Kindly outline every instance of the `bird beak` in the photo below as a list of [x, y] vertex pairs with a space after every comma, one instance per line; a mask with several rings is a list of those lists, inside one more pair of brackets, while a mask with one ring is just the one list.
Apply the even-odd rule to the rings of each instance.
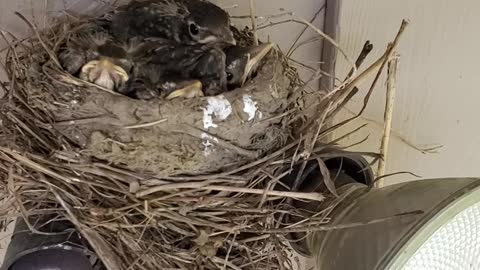
[[201, 82], [197, 80], [192, 80], [194, 81], [186, 81], [179, 84], [181, 84], [178, 89], [174, 90], [174, 91], [167, 95], [166, 100], [173, 100], [171, 99], [182, 97], [188, 99], [198, 97], [203, 97], [204, 95], [202, 88], [203, 88], [202, 84]]
[[236, 45], [236, 41], [233, 35], [233, 34], [230, 30], [230, 28], [227, 33], [225, 35], [224, 40], [226, 44], [234, 46]]
[[251, 48], [248, 53], [249, 57], [245, 69], [245, 71], [242, 77], [242, 84], [246, 82], [247, 79], [255, 69], [264, 57], [270, 52], [274, 45], [273, 43], [265, 43]]

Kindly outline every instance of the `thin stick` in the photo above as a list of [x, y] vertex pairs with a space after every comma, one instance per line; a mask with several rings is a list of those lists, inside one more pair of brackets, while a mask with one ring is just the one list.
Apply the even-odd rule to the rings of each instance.
[[151, 122], [142, 124], [127, 126], [124, 127], [124, 129], [136, 129], [150, 127], [157, 125], [161, 123], [163, 123], [167, 121], [167, 119], [162, 119], [160, 120]]
[[[254, 194], [262, 195], [266, 192], [268, 196], [286, 197], [290, 198], [301, 199], [316, 201], [322, 201], [326, 198], [322, 194], [318, 193], [307, 193], [297, 192], [277, 191], [273, 190], [267, 191], [264, 189], [256, 189], [244, 188], [228, 186], [224, 186], [212, 185], [204, 186], [198, 185], [200, 186], [195, 187], [200, 190], [221, 191], [241, 193]], [[141, 198], [160, 191], [165, 191], [165, 186], [160, 186], [147, 189], [136, 193], [136, 198]]]
[[[301, 32], [298, 34], [295, 40], [287, 52], [287, 57], [290, 57], [293, 53], [295, 51], [295, 47], [298, 42], [300, 39], [304, 34], [308, 28], [308, 25], [305, 25]], [[319, 15], [326, 7], [326, 3], [324, 3], [320, 9], [316, 12], [310, 21], [310, 23], [314, 23], [316, 19], [317, 19]]]
[[[278, 18], [290, 15], [292, 15], [292, 12], [283, 12], [281, 13], [268, 15], [266, 16], [255, 16], [254, 18], [258, 20], [265, 20]], [[239, 19], [249, 19], [253, 16], [249, 15], [238, 15], [236, 16], [230, 16], [230, 18]]]
[[332, 105], [332, 103], [329, 103], [326, 108], [324, 112], [320, 117], [318, 122], [318, 126], [317, 129], [310, 146], [307, 150], [306, 157], [307, 160], [310, 156], [319, 138], [320, 133], [325, 123], [325, 120], [328, 113], [329, 112]]
[[[362, 65], [364, 61], [373, 49], [373, 44], [371, 44], [369, 40], [367, 40], [364, 45], [355, 63], [357, 69]], [[352, 69], [347, 76], [347, 78], [351, 77], [353, 73], [353, 69]]]
[[42, 235], [47, 235], [53, 236], [51, 235], [55, 235], [58, 233], [50, 233], [42, 232], [38, 230], [30, 223], [29, 218], [28, 212], [24, 205], [18, 196], [15, 186], [14, 181], [13, 166], [11, 166], [8, 170], [8, 174], [7, 178], [8, 188], [9, 191], [13, 196], [19, 208], [21, 215], [23, 218], [25, 223], [30, 230], [31, 232]]
[[[215, 263], [222, 264], [223, 264], [235, 270], [240, 270], [242, 269], [236, 266], [232, 263], [227, 261], [224, 259], [217, 257], [213, 257], [212, 259]], [[226, 268], [222, 268], [226, 270], [228, 268], [224, 267]]]
[[[351, 81], [346, 87], [342, 89], [337, 87], [336, 90], [330, 92], [322, 98], [327, 102], [332, 99], [338, 101], [338, 104], [334, 104], [332, 107], [332, 113], [330, 113], [330, 116], [338, 112], [336, 108], [343, 105], [347, 102], [349, 98], [353, 97], [357, 93], [351, 93], [359, 90], [355, 86], [360, 84], [368, 78], [372, 74], [378, 70], [383, 62], [387, 56], [387, 51], [384, 54]], [[304, 131], [304, 129], [310, 127], [315, 120], [319, 117], [323, 110], [318, 110], [318, 112], [305, 123], [297, 132], [300, 133]], [[323, 101], [319, 104], [317, 104], [317, 107], [321, 108], [326, 105]], [[335, 125], [327, 130], [332, 130], [339, 125]], [[356, 62], [359, 62], [360, 55]], [[354, 71], [352, 69], [350, 72]]]
[[257, 46], [259, 45], [257, 31], [256, 15], [256, 9], [255, 0], [250, 0], [250, 5], [249, 3], [250, 9], [250, 16], [252, 25], [252, 29], [254, 41], [254, 45]]
[[264, 190], [264, 192], [261, 200], [258, 207], [260, 209], [263, 205], [265, 202], [267, 198], [268, 191], [274, 189], [277, 184], [282, 178], [291, 173], [291, 170], [287, 170], [287, 171], [272, 179], [270, 181], [267, 185], [267, 186]]
[[210, 140], [214, 143], [222, 147], [235, 152], [242, 156], [250, 158], [250, 159], [254, 159], [258, 158], [259, 154], [257, 151], [252, 151], [244, 149], [233, 144], [227, 141], [210, 134], [200, 129], [188, 125], [182, 124], [184, 125], [177, 125], [170, 127], [170, 132], [181, 133], [186, 134], [203, 140], [206, 139]]
[[[273, 22], [268, 23], [270, 24], [261, 25], [256, 29], [259, 30], [260, 30], [275, 26], [289, 23], [294, 22], [296, 21], [293, 19], [288, 19], [286, 20], [285, 20], [273, 23]], [[290, 15], [292, 15], [291, 12]]]
[[119, 259], [114, 252], [106, 242], [100, 235], [99, 233], [93, 230], [82, 224], [74, 214], [71, 208], [63, 199], [57, 191], [51, 186], [51, 191], [54, 195], [59, 203], [65, 210], [69, 219], [77, 228], [93, 248], [108, 270], [115, 270], [123, 268], [121, 263]]
[[33, 131], [24, 123], [17, 118], [13, 113], [9, 112], [7, 113], [7, 117], [8, 117], [21, 127], [23, 129], [29, 133], [33, 136], [45, 147], [50, 150], [54, 149], [54, 146], [51, 145], [41, 138], [38, 134]]
[[20, 13], [19, 12], [15, 12], [14, 14], [21, 18], [33, 31], [42, 46], [48, 54], [57, 67], [62, 68], [62, 67], [54, 53], [53, 53], [47, 45], [43, 40], [36, 26], [32, 23], [24, 16]]
[[412, 176], [416, 178], [421, 178], [423, 177], [412, 172], [406, 171], [400, 171], [402, 172], [398, 172], [387, 174], [385, 174], [376, 178], [370, 185], [370, 187], [375, 187], [376, 185], [379, 181], [383, 181], [383, 179], [394, 176], [400, 175], [404, 175], [404, 174]]
[[224, 269], [227, 269], [227, 263], [229, 259], [229, 257], [233, 247], [233, 243], [235, 242], [237, 236], [236, 232], [233, 237], [232, 242], [231, 242], [225, 258], [225, 264], [223, 266]]
[[389, 222], [396, 220], [415, 217], [424, 213], [423, 211], [418, 210], [399, 214], [393, 216], [375, 219], [374, 220], [354, 222], [346, 224], [331, 225], [309, 226], [276, 229], [264, 230], [256, 230], [246, 229], [241, 231], [250, 233], [261, 234], [279, 234], [307, 232], [311, 232], [328, 231], [346, 229], [367, 226], [380, 223]]
[[359, 91], [360, 90], [356, 87], [354, 87], [343, 100], [339, 103], [335, 109], [328, 113], [328, 118], [333, 117], [339, 113], [343, 108], [346, 108], [346, 106], [351, 100]]
[[43, 20], [42, 18], [43, 22], [43, 29], [45, 29], [47, 24], [49, 10], [48, 9], [48, 0], [44, 0], [44, 9]]
[[[352, 117], [342, 121], [324, 131], [325, 132], [329, 132], [338, 128], [358, 118], [362, 115], [366, 108], [377, 83], [384, 68], [388, 61], [392, 56], [393, 52], [396, 48], [398, 44], [400, 39], [409, 23], [404, 19], [401, 24], [400, 28], [393, 42], [389, 44], [387, 50], [383, 56], [375, 63], [370, 67], [374, 67], [374, 65], [380, 64], [378, 71], [364, 99], [362, 108], [360, 110], [356, 115]], [[358, 77], [351, 83], [352, 90], [355, 85], [354, 83]], [[344, 93], [340, 92], [340, 95], [348, 95], [349, 90]], [[334, 92], [336, 92], [332, 90], [327, 96]]]
[[206, 180], [208, 181], [198, 182], [177, 183], [171, 184], [166, 184], [155, 187], [155, 192], [165, 191], [169, 191], [179, 189], [197, 189], [203, 187], [220, 182], [224, 182], [226, 181], [218, 180]]
[[[384, 157], [378, 162], [377, 176], [381, 176], [385, 174], [386, 170], [386, 161], [388, 153], [391, 130], [392, 126], [393, 112], [395, 99], [396, 89], [397, 72], [398, 62], [398, 56], [395, 56], [389, 61], [388, 66], [387, 89], [386, 96], [386, 101], [384, 117], [384, 127], [382, 141], [381, 139], [380, 154]], [[379, 188], [384, 187], [385, 184], [383, 180], [377, 182], [376, 187]]]
[[121, 193], [127, 193], [123, 191], [114, 187], [111, 187], [97, 182], [93, 182], [86, 180], [78, 178], [74, 178], [67, 176], [65, 176], [55, 172], [54, 171], [31, 160], [26, 157], [19, 154], [13, 150], [4, 147], [0, 147], [0, 151], [8, 155], [12, 158], [30, 168], [54, 178], [61, 180], [69, 184], [76, 183], [80, 183], [88, 185], [95, 186], [103, 188]]
[[[355, 64], [351, 58], [348, 55], [341, 47], [338, 43], [329, 36], [323, 32], [311, 23], [300, 17], [295, 17], [295, 21], [299, 23], [301, 23], [308, 26], [333, 45], [337, 48], [344, 57], [346, 60], [352, 67], [353, 72], [352, 73], [353, 75], [356, 74], [357, 69]], [[349, 82], [348, 79], [345, 84]]]
[[[423, 154], [437, 154], [439, 149], [443, 148], [443, 145], [436, 144], [422, 145], [418, 145], [406, 138], [401, 134], [393, 129], [391, 131], [391, 137], [397, 139], [408, 146], [417, 151]], [[383, 123], [379, 121], [363, 116], [359, 118], [366, 122], [372, 123], [379, 127], [383, 128]], [[352, 115], [356, 115], [356, 113], [346, 107], [344, 107], [340, 109], [342, 109], [346, 112]]]

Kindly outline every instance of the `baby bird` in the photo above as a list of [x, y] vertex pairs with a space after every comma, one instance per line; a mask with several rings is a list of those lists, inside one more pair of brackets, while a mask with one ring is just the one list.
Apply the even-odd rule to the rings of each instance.
[[[67, 48], [61, 52], [59, 57], [63, 67], [71, 74], [79, 74], [80, 78], [110, 90], [132, 92], [127, 88], [134, 88], [141, 76], [135, 75], [136, 79], [130, 80], [133, 65], [140, 69], [145, 65], [155, 64], [160, 76], [167, 73], [179, 73], [184, 79], [202, 79], [204, 90], [221, 89], [226, 89], [225, 60], [225, 55], [219, 48], [236, 43], [230, 28], [230, 21], [228, 13], [208, 1], [200, 0], [135, 0], [113, 12], [95, 20], [90, 29], [84, 29], [81, 34], [71, 39], [67, 44]], [[122, 49], [123, 44], [129, 43], [133, 40], [139, 40], [142, 45], [140, 50], [134, 50], [137, 54], [133, 56], [128, 50]], [[152, 44], [158, 45], [158, 48], [152, 49]], [[150, 61], [138, 60], [150, 57]], [[148, 44], [147, 48], [143, 48], [143, 44]], [[209, 81], [219, 83], [214, 84]], [[125, 87], [128, 80], [129, 84]]]
[[256, 72], [259, 65], [266, 55], [271, 51], [273, 47], [273, 43], [267, 43], [256, 46], [243, 47], [239, 46], [232, 46], [225, 49], [226, 59], [226, 75], [228, 87], [230, 89], [240, 87]]
[[127, 73], [121, 66], [115, 65], [111, 59], [103, 57], [99, 60], [94, 60], [89, 62], [82, 67], [79, 77], [83, 80], [93, 83], [101, 87], [111, 90], [117, 89], [126, 82], [128, 81], [129, 77]]
[[145, 63], [137, 65], [133, 73], [135, 77], [132, 81], [124, 90], [127, 95], [140, 99], [149, 99], [159, 96], [169, 99], [182, 97], [187, 98], [218, 95], [230, 89], [242, 86], [248, 78], [250, 78], [257, 69], [262, 60], [273, 48], [273, 44], [269, 43], [248, 47], [233, 46], [223, 51], [218, 49], [201, 46], [174, 46], [166, 40], [164, 44], [154, 44], [155, 52], [149, 53]]
[[[226, 58], [224, 53], [221, 49], [204, 45], [180, 45], [172, 41], [156, 39], [158, 40], [146, 42], [147, 46], [151, 50], [145, 50], [145, 57], [142, 61], [138, 62], [133, 76], [137, 79], [164, 83], [166, 81], [179, 83], [181, 80], [192, 81], [200, 81], [204, 94], [209, 95], [215, 95], [227, 90], [227, 85], [225, 69], [225, 62]], [[129, 92], [135, 91], [131, 89], [126, 91]], [[168, 90], [163, 89], [164, 94]], [[149, 75], [145, 76], [146, 71]], [[196, 86], [200, 85], [196, 82]], [[162, 89], [158, 86], [157, 89]]]
[[73, 75], [77, 75], [82, 79], [109, 90], [113, 90], [117, 89], [129, 79], [128, 71], [129, 69], [127, 51], [123, 48], [113, 43], [112, 39], [107, 33], [100, 31], [82, 31], [68, 40], [66, 47], [60, 51], [59, 56], [60, 63], [67, 72]]
[[158, 66], [149, 64], [146, 64], [134, 67], [132, 74], [132, 76], [125, 86], [119, 90], [120, 93], [136, 99], [145, 100], [149, 100], [160, 97], [170, 100], [176, 98], [191, 98], [204, 96], [202, 89], [202, 84], [200, 80], [186, 78], [178, 74], [168, 73], [162, 73]]
[[202, 44], [235, 45], [236, 43], [230, 28], [230, 19], [228, 14], [219, 7], [208, 1], [204, 0], [134, 0], [128, 4], [119, 8], [111, 17], [111, 32], [117, 39], [124, 40], [133, 37], [156, 38], [168, 39], [177, 43], [188, 45]]

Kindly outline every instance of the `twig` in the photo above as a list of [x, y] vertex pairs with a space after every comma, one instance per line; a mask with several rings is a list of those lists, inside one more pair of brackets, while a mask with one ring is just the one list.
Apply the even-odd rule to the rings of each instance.
[[[406, 138], [401, 134], [393, 129], [391, 131], [391, 135], [392, 137], [397, 139], [408, 146], [417, 151], [423, 154], [434, 154], [439, 152], [435, 151], [443, 147], [443, 145], [436, 144], [422, 145], [424, 146], [418, 145], [417, 145]], [[383, 128], [383, 123], [380, 122], [373, 119], [362, 116], [361, 115], [360, 119], [374, 124], [378, 127]], [[346, 107], [341, 108], [343, 109], [347, 112], [352, 115], [356, 115], [357, 114]]]
[[249, 158], [254, 159], [258, 158], [259, 153], [255, 151], [251, 151], [241, 148], [230, 143], [222, 139], [212, 135], [204, 131], [188, 125], [176, 125], [171, 127], [169, 131], [179, 133], [187, 134], [193, 137], [200, 139], [209, 139], [214, 143], [220, 146], [235, 152], [241, 155]]
[[99, 116], [83, 118], [79, 118], [66, 120], [53, 123], [54, 126], [62, 126], [77, 125], [75, 126], [94, 124], [108, 125], [117, 126], [121, 125], [119, 120], [112, 117], [101, 115]]
[[[317, 106], [317, 108], [323, 108], [330, 99], [337, 100], [338, 102], [332, 106], [333, 110], [329, 113], [328, 117], [334, 116], [358, 91], [357, 85], [363, 81], [376, 71], [380, 66], [383, 60], [386, 56], [386, 52], [385, 54], [372, 64], [366, 69], [353, 79], [344, 89], [338, 88], [336, 90], [329, 92], [326, 96], [322, 97], [325, 102], [321, 102]], [[366, 42], [362, 51], [358, 57], [355, 64], [356, 68], [360, 67], [364, 60], [363, 58], [367, 56], [370, 48], [368, 47], [369, 42]], [[321, 114], [323, 110], [317, 110], [318, 112], [312, 117], [302, 126], [298, 132], [303, 132], [305, 128], [308, 128], [317, 117]], [[347, 78], [353, 75], [353, 68], [349, 74]]]
[[218, 180], [206, 180], [208, 181], [196, 182], [178, 183], [170, 184], [166, 184], [155, 187], [155, 192], [168, 191], [180, 189], [196, 189], [220, 182], [224, 182], [226, 181]]
[[[258, 20], [264, 20], [277, 18], [286, 16], [292, 14], [292, 12], [282, 12], [282, 13], [267, 15], [269, 16], [255, 16], [254, 18]], [[230, 16], [230, 18], [239, 19], [251, 19], [252, 16], [250, 15], [236, 15], [234, 16]]]
[[266, 230], [253, 230], [247, 229], [243, 230], [244, 232], [260, 234], [283, 234], [292, 233], [311, 232], [328, 231], [346, 229], [365, 226], [386, 222], [399, 219], [415, 217], [424, 213], [424, 212], [419, 210], [410, 212], [398, 214], [393, 216], [376, 219], [368, 221], [364, 221], [354, 222], [346, 224], [333, 225], [313, 226], [306, 226], [298, 228], [289, 228]]
[[138, 255], [138, 259], [137, 257], [134, 262], [130, 264], [130, 266], [125, 270], [129, 270], [134, 269], [135, 265], [137, 265], [140, 261], [141, 259], [145, 257], [145, 255], [149, 253], [151, 249], [154, 244], [155, 243], [151, 243], [149, 247], [139, 256]]
[[0, 147], [0, 151], [1, 151], [9, 155], [16, 160], [31, 168], [55, 178], [58, 179], [65, 181], [66, 183], [70, 183], [74, 182], [71, 178], [58, 174], [49, 169], [45, 168], [44, 167], [21, 155], [12, 150], [6, 148]]
[[234, 5], [226, 6], [222, 6], [221, 8], [225, 10], [230, 9], [238, 8], [238, 4], [232, 4]]
[[331, 96], [335, 96], [334, 100], [342, 100], [347, 96], [348, 96], [351, 91], [358, 85], [365, 81], [368, 77], [376, 72], [378, 73], [378, 72], [382, 66], [382, 64], [387, 57], [388, 55], [388, 51], [386, 51], [386, 52], [367, 68], [353, 79], [344, 89], [338, 88], [334, 91], [331, 92], [327, 94], [324, 98], [328, 98]]
[[359, 90], [357, 87], [354, 87], [346, 97], [342, 100], [340, 104], [338, 104], [336, 108], [330, 112], [328, 114], [328, 118], [334, 117], [336, 115], [347, 105], [356, 94], [358, 94]]
[[[381, 176], [385, 174], [386, 170], [386, 161], [388, 153], [392, 124], [394, 104], [395, 100], [396, 90], [397, 70], [398, 64], [398, 56], [394, 56], [388, 63], [388, 72], [386, 97], [386, 101], [384, 117], [384, 127], [382, 141], [381, 139], [380, 154], [384, 157], [378, 162], [377, 176]], [[376, 185], [377, 189], [378, 188], [384, 187], [384, 181], [378, 181]]]
[[[289, 57], [292, 55], [295, 50], [294, 48], [300, 39], [304, 34], [308, 28], [308, 25], [305, 25], [301, 32], [298, 34], [295, 40], [287, 52], [286, 54], [288, 58]], [[320, 9], [316, 12], [310, 21], [310, 23], [314, 23], [315, 21], [318, 17], [321, 12], [325, 9], [326, 5], [326, 3], [324, 3]]]
[[[222, 191], [240, 193], [254, 194], [263, 195], [265, 191], [268, 196], [274, 196], [286, 198], [302, 199], [316, 201], [322, 201], [326, 198], [322, 194], [318, 193], [307, 193], [297, 192], [277, 191], [273, 190], [269, 191], [266, 191], [263, 189], [256, 189], [236, 187], [212, 185], [204, 186], [198, 185], [200, 186], [195, 187], [200, 190], [218, 191]], [[165, 187], [161, 186], [159, 187], [155, 187], [136, 193], [136, 198], [141, 198], [160, 191], [165, 191]]]
[[108, 186], [98, 182], [90, 181], [82, 179], [65, 176], [55, 172], [52, 170], [19, 154], [15, 151], [4, 147], [0, 147], [0, 152], [4, 152], [10, 156], [14, 159], [28, 167], [37, 171], [45, 174], [56, 179], [61, 180], [69, 184], [78, 183], [82, 183], [88, 185], [101, 187], [110, 190], [125, 194], [126, 192], [114, 187]]
[[397, 172], [389, 174], [384, 174], [386, 175], [379, 176], [375, 179], [374, 180], [370, 185], [372, 187], [376, 186], [377, 183], [388, 177], [405, 174], [410, 175], [417, 178], [421, 178], [421, 176], [414, 173], [412, 172], [405, 171], [401, 172]]
[[163, 119], [159, 120], [147, 123], [134, 125], [122, 127], [125, 129], [136, 129], [150, 127], [157, 125], [161, 123], [167, 122], [167, 119]]
[[69, 220], [74, 224], [81, 233], [88, 241], [104, 264], [108, 270], [113, 270], [124, 269], [119, 259], [115, 254], [108, 244], [100, 237], [99, 233], [89, 228], [82, 224], [74, 214], [71, 208], [63, 199], [58, 192], [51, 187], [51, 191], [54, 195], [60, 204], [64, 208], [68, 215]]
[[367, 105], [370, 97], [379, 79], [384, 67], [392, 56], [394, 51], [398, 45], [399, 41], [409, 23], [405, 20], [403, 20], [401, 24], [400, 28], [394, 40], [388, 47], [384, 58], [380, 66], [379, 71], [376, 76], [366, 96], [365, 97], [363, 106], [361, 110], [358, 115], [361, 115], [366, 108]]
[[313, 140], [309, 143], [311, 143], [308, 149], [306, 150], [307, 152], [306, 158], [308, 159], [312, 152], [315, 146], [318, 141], [320, 133], [324, 125], [326, 117], [332, 105], [332, 103], [329, 103], [326, 107], [324, 111], [320, 117], [318, 122], [318, 126], [316, 131], [314, 134]]
[[30, 22], [27, 18], [20, 13], [19, 12], [15, 12], [14, 14], [21, 18], [33, 31], [38, 39], [40, 43], [45, 50], [47, 52], [51, 59], [55, 64], [58, 68], [62, 68], [61, 65], [58, 60], [54, 53], [53, 53], [43, 40], [36, 26]]
[[[364, 98], [363, 105], [360, 111], [356, 115], [341, 122], [331, 127], [323, 132], [328, 132], [344, 125], [356, 119], [362, 115], [366, 108], [368, 104], [370, 97], [374, 91], [375, 87], [386, 64], [391, 57], [398, 44], [400, 39], [409, 23], [405, 20], [403, 20], [399, 30], [393, 42], [388, 46], [387, 50], [383, 56], [368, 68], [371, 69], [369, 72], [376, 70], [378, 64], [380, 64], [378, 71], [371, 85], [369, 90]], [[367, 71], [358, 76], [349, 84], [352, 89], [356, 86], [356, 80]], [[343, 95], [348, 95], [349, 90], [339, 94]], [[332, 93], [336, 91], [332, 91]]]
[[8, 170], [8, 175], [7, 179], [8, 187], [9, 192], [13, 195], [15, 201], [20, 210], [21, 215], [25, 223], [31, 232], [42, 235], [50, 236], [58, 234], [59, 233], [52, 233], [42, 232], [36, 229], [30, 222], [28, 212], [18, 195], [15, 186], [14, 181], [13, 164]]
[[297, 190], [301, 183], [301, 179], [304, 174], [304, 171], [307, 165], [309, 159], [314, 149], [319, 137], [319, 135], [324, 125], [325, 119], [329, 111], [331, 104], [332, 103], [329, 103], [322, 113], [318, 122], [318, 126], [315, 132], [311, 138], [311, 141], [306, 140], [304, 144], [311, 143], [307, 146], [306, 146], [303, 153], [304, 161], [302, 165], [297, 173], [296, 179], [292, 185], [292, 190]]
[[[307, 70], [312, 72], [316, 72], [317, 70], [317, 68], [315, 68], [299, 61], [292, 58], [287, 59], [294, 64], [299, 66]], [[326, 73], [327, 72], [321, 71], [322, 73]]]
[[[329, 143], [329, 144], [334, 145], [351, 135], [354, 134], [368, 125], [369, 124], [364, 124], [360, 126], [351, 131], [350, 131], [343, 135], [339, 137], [338, 137]], [[317, 148], [316, 150], [315, 148], [314, 152], [318, 152]]]
[[300, 17], [294, 17], [296, 18], [294, 21], [307, 25], [330, 43], [336, 47], [344, 57], [348, 63], [352, 66], [353, 72], [352, 74], [355, 74], [357, 70], [355, 63], [352, 60], [348, 55], [341, 47], [338, 43], [326, 34], [311, 23]]
[[267, 199], [268, 191], [275, 189], [276, 184], [284, 177], [292, 172], [290, 171], [292, 170], [287, 170], [278, 176], [270, 180], [265, 189], [261, 199], [258, 207], [259, 209], [262, 207], [266, 200]]
[[297, 140], [293, 142], [280, 149], [273, 153], [267, 156], [248, 164], [241, 167], [228, 172], [224, 174], [219, 174], [222, 175], [228, 175], [238, 173], [251, 168], [268, 161], [285, 153], [285, 152], [301, 143], [301, 140]]
[[48, 4], [49, 1], [48, 0], [44, 0], [44, 12], [42, 20], [43, 20], [43, 29], [45, 29], [47, 25], [48, 15], [49, 15]]
[[8, 111], [7, 115], [10, 119], [19, 125], [19, 126], [30, 134], [38, 140], [46, 149], [51, 150], [55, 148], [44, 140], [36, 133], [32, 130], [24, 123], [17, 118], [13, 113], [9, 112]]
[[252, 30], [254, 42], [254, 45], [257, 46], [259, 45], [258, 38], [257, 29], [257, 25], [255, 17], [256, 17], [256, 5], [255, 0], [250, 0], [249, 2], [250, 14], [252, 26]]
[[290, 57], [300, 48], [304, 46], [312, 43], [317, 42], [322, 40], [321, 37], [313, 37], [309, 39], [296, 44], [296, 45], [292, 50], [288, 56], [289, 57]]
[[[257, 29], [257, 30], [261, 30], [264, 29], [278, 25], [287, 24], [285, 23], [295, 22], [295, 20], [293, 19], [289, 19], [285, 20], [276, 22], [275, 23], [271, 22], [268, 24], [259, 26]], [[292, 13], [289, 14], [292, 15]]]
[[[226, 261], [226, 260], [215, 256], [215, 257], [212, 258], [213, 261], [219, 264], [225, 265], [233, 269], [234, 270], [240, 270], [242, 269], [236, 266], [232, 263], [228, 261]], [[222, 268], [225, 270], [228, 268]]]
[[[371, 44], [369, 40], [367, 40], [364, 45], [355, 63], [355, 66], [358, 68], [362, 65], [367, 56], [370, 54], [373, 49], [373, 44]], [[353, 69], [348, 73], [347, 78], [352, 76], [354, 71], [353, 72]]]
[[330, 171], [325, 162], [320, 158], [315, 159], [317, 160], [321, 174], [322, 174], [323, 181], [325, 185], [330, 192], [338, 198], [339, 196], [336, 189], [334, 181], [331, 176], [330, 173]]
[[225, 257], [225, 264], [224, 262], [223, 268], [226, 269], [227, 265], [228, 260], [229, 262], [229, 257], [233, 247], [233, 243], [234, 243], [237, 236], [237, 234], [236, 232], [233, 236], [233, 238], [228, 249], [227, 254]]
[[[348, 145], [343, 146], [340, 148], [344, 149], [348, 149], [362, 144], [368, 140], [370, 136], [370, 134], [368, 134], [368, 135], [364, 137], [364, 138], [359, 141], [352, 143]], [[382, 155], [380, 154], [379, 154], [380, 156]]]

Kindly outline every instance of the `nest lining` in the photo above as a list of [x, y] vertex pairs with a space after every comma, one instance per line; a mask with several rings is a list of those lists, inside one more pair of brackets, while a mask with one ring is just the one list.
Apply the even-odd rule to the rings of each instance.
[[[325, 210], [313, 216], [291, 206], [294, 199], [317, 201], [335, 197], [331, 194], [303, 193], [279, 189], [281, 179], [292, 172], [292, 166], [316, 159], [321, 163], [323, 158], [349, 154], [332, 143], [320, 142], [331, 129], [323, 123], [335, 114], [337, 107], [332, 104], [344, 104], [344, 93], [323, 98], [318, 93], [306, 94], [298, 84], [298, 75], [287, 64], [281, 53], [271, 54], [255, 79], [244, 87], [218, 97], [181, 101], [140, 101], [104, 91], [76, 79], [62, 71], [55, 56], [70, 31], [83, 22], [59, 22], [44, 32], [35, 32], [35, 36], [25, 41], [12, 44], [7, 52], [6, 68], [11, 79], [7, 95], [1, 102], [0, 186], [4, 204], [0, 211], [5, 219], [19, 216], [32, 218], [47, 214], [70, 220], [87, 240], [109, 269], [292, 269], [294, 262], [289, 259], [290, 250], [283, 235], [293, 231], [303, 232], [322, 229], [329, 212]], [[285, 214], [304, 219], [300, 224], [283, 224]], [[227, 116], [217, 105], [229, 102], [232, 112]], [[159, 152], [168, 152], [170, 157], [160, 156]], [[307, 100], [311, 106], [303, 108]], [[212, 153], [206, 155], [209, 146]]]

